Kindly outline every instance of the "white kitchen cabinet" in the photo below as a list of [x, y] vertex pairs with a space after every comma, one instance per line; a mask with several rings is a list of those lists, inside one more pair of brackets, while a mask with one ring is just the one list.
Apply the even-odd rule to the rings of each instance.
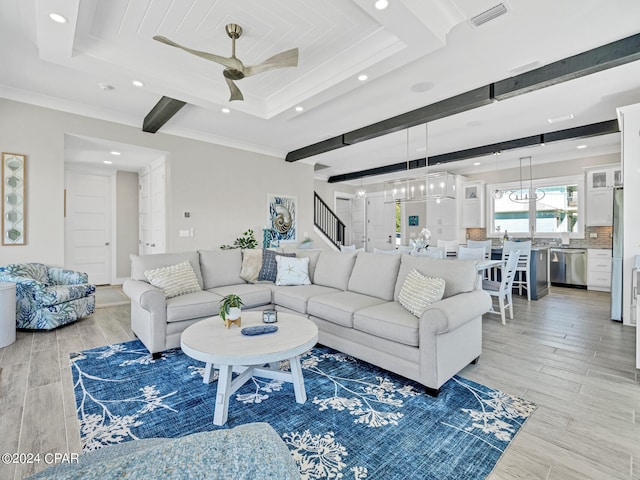
[[611, 291], [611, 279], [612, 249], [587, 249], [587, 286], [588, 290]]
[[462, 198], [462, 226], [465, 228], [485, 228], [485, 181], [475, 181], [463, 183], [462, 188], [463, 193]]
[[586, 172], [586, 226], [611, 226], [613, 221], [613, 189], [622, 186], [622, 173], [620, 165], [588, 169]]

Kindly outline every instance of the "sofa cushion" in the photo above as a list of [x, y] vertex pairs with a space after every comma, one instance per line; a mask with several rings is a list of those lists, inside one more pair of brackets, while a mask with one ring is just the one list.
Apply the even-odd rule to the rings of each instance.
[[400, 255], [380, 255], [364, 252], [360, 252], [357, 256], [355, 262], [348, 284], [348, 290], [367, 295], [377, 297], [383, 300], [389, 301], [393, 300], [395, 284], [400, 264]]
[[200, 318], [203, 317], [218, 315], [219, 302], [223, 297], [213, 292], [205, 291], [200, 291], [193, 293], [187, 294], [167, 299], [167, 321], [169, 323]]
[[280, 255], [288, 257], [295, 257], [296, 253], [284, 253], [278, 252], [271, 250], [265, 249], [267, 250], [263, 250], [262, 259], [262, 267], [258, 276], [258, 281], [266, 281], [275, 282], [277, 274], [277, 267], [276, 256]]
[[397, 302], [386, 302], [384, 303], [363, 309], [354, 313], [353, 324], [355, 329], [383, 338], [410, 346], [419, 346], [419, 319], [409, 312]]
[[341, 290], [347, 290], [349, 280], [353, 267], [355, 261], [356, 253], [352, 252], [344, 253], [325, 250], [320, 253], [314, 274], [313, 284], [334, 288]]
[[478, 281], [478, 277], [476, 266], [476, 260], [446, 260], [406, 255], [402, 255], [401, 259], [401, 263], [395, 287], [394, 300], [398, 300], [399, 294], [405, 279], [409, 272], [414, 268], [423, 275], [441, 278], [445, 281], [445, 288], [443, 298], [447, 298], [460, 293], [469, 292], [475, 289]]
[[130, 254], [131, 266], [131, 279], [148, 282], [144, 272], [148, 270], [155, 269], [160, 267], [173, 265], [188, 260], [192, 267], [195, 273], [201, 289], [203, 285], [198, 252], [192, 252], [176, 253], [162, 254], [138, 255]]
[[307, 304], [309, 299], [316, 296], [325, 294], [338, 292], [339, 290], [329, 287], [314, 284], [310, 285], [273, 287], [273, 303], [277, 305], [302, 314], [307, 314]]
[[240, 273], [241, 278], [250, 283], [254, 283], [258, 280], [258, 276], [262, 267], [262, 249], [247, 249], [242, 251], [242, 265]]
[[276, 285], [288, 286], [299, 285], [307, 285], [311, 283], [309, 277], [309, 258], [303, 258], [287, 257], [279, 254], [276, 258], [277, 268]]
[[151, 285], [162, 290], [166, 298], [171, 298], [177, 296], [199, 291], [201, 288], [190, 262], [186, 260], [175, 265], [161, 267], [145, 271], [144, 274]]
[[420, 318], [429, 305], [437, 301], [441, 300], [444, 293], [445, 283], [444, 279], [425, 276], [419, 273], [416, 269], [412, 269], [406, 277], [399, 294], [399, 303], [411, 313]]
[[354, 312], [370, 306], [377, 305], [385, 302], [379, 298], [348, 291], [342, 292], [330, 293], [313, 297], [308, 300], [307, 307], [308, 314], [347, 327], [353, 327], [353, 316]]
[[231, 285], [213, 288], [207, 291], [214, 293], [223, 297], [230, 294], [235, 294], [240, 296], [243, 302], [243, 308], [251, 308], [271, 304], [272, 294], [271, 288], [267, 285], [253, 284], [242, 283], [242, 284]]
[[311, 283], [314, 283], [314, 276], [315, 270], [319, 256], [322, 250], [318, 249], [304, 249], [298, 248], [292, 249], [288, 248], [284, 248], [284, 253], [295, 253], [297, 258], [309, 258], [309, 276]]
[[203, 279], [203, 289], [207, 290], [215, 287], [234, 284], [244, 283], [244, 279], [240, 275], [242, 264], [242, 251], [239, 249], [230, 249], [224, 250], [221, 249], [217, 250], [203, 250], [199, 251], [200, 259], [200, 266]]

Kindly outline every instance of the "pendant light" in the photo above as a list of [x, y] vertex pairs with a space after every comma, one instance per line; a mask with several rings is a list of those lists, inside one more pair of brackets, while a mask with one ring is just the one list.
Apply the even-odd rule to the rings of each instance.
[[[514, 190], [509, 193], [509, 199], [515, 203], [528, 203], [540, 201], [545, 195], [544, 191], [537, 189], [533, 190], [532, 171], [532, 163], [531, 156], [526, 157], [520, 157], [520, 186], [519, 190]], [[522, 165], [522, 160], [529, 160], [529, 188], [523, 188]]]
[[364, 199], [365, 198], [367, 193], [366, 189], [363, 185], [362, 178], [360, 182], [360, 186], [356, 191], [356, 197], [360, 199]]

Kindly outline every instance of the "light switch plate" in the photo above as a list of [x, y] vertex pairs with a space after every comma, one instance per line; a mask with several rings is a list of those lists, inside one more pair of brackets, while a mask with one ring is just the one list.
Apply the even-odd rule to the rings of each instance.
[[591, 233], [590, 234], [590, 238], [597, 238], [598, 234], [597, 236], [597, 233], [593, 232]]
[[189, 237], [190, 235], [190, 231], [188, 230], [180, 230], [179, 233], [179, 237]]

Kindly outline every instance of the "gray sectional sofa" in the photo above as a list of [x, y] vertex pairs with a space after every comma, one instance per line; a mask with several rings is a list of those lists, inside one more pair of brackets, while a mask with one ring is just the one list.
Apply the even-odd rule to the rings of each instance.
[[[131, 325], [134, 332], [152, 354], [180, 346], [180, 333], [195, 322], [217, 314], [219, 301], [225, 294], [234, 293], [242, 297], [245, 309], [263, 309], [268, 308], [300, 314], [314, 321], [318, 325], [320, 343], [423, 384], [434, 395], [447, 380], [481, 355], [482, 341], [482, 315], [491, 309], [490, 296], [480, 288], [474, 261], [443, 260], [405, 255], [386, 255], [363, 252], [348, 252], [296, 250], [297, 256], [309, 256], [310, 285], [278, 286], [273, 283], [248, 283], [240, 275], [243, 267], [242, 250], [236, 249], [139, 256], [132, 256], [131, 278], [126, 280], [123, 286], [124, 291], [131, 299]], [[445, 282], [443, 299], [429, 306], [419, 319], [407, 310], [397, 300], [406, 276], [413, 269], [427, 276], [444, 278]], [[151, 269], [177, 264], [186, 260], [191, 264], [202, 290], [166, 299], [162, 291], [147, 282], [144, 272]]]

